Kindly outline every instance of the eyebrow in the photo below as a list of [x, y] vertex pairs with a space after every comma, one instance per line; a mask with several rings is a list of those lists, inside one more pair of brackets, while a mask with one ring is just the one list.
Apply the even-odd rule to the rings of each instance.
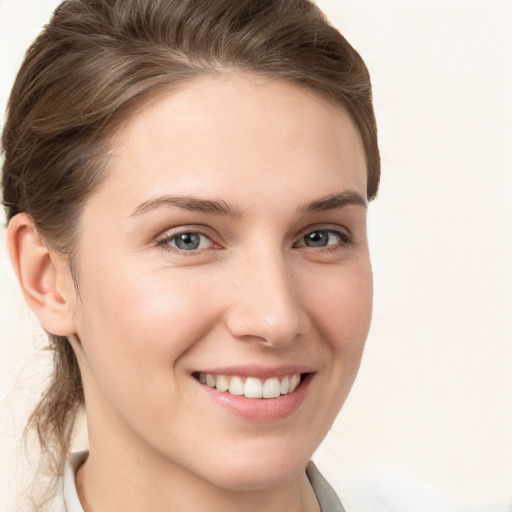
[[[222, 200], [212, 200], [199, 198], [191, 196], [175, 196], [165, 195], [149, 199], [142, 203], [133, 210], [129, 217], [138, 216], [148, 212], [163, 207], [175, 207], [190, 211], [226, 216], [234, 218], [241, 218], [243, 215], [243, 211], [236, 207]], [[305, 205], [297, 210], [301, 213], [309, 213], [341, 209], [347, 206], [354, 205], [366, 208], [367, 204], [365, 200], [361, 195], [354, 191], [346, 191], [326, 196]]]
[[343, 192], [334, 194], [323, 197], [311, 203], [304, 205], [299, 211], [303, 213], [308, 213], [326, 211], [340, 209], [352, 205], [360, 206], [367, 209], [367, 202], [360, 194], [354, 191], [345, 191]]
[[166, 195], [149, 199], [135, 208], [129, 217], [137, 216], [162, 207], [177, 207], [185, 210], [231, 217], [238, 218], [242, 216], [242, 211], [222, 200], [211, 200], [187, 196], [172, 196]]

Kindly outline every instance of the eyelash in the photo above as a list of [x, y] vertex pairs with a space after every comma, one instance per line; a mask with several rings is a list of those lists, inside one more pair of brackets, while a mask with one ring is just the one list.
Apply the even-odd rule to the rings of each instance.
[[[353, 243], [353, 241], [350, 235], [340, 229], [326, 228], [319, 227], [315, 229], [309, 230], [302, 235], [299, 241], [294, 244], [294, 247], [306, 247], [314, 250], [316, 249], [326, 251], [334, 251], [339, 250], [347, 247]], [[338, 239], [337, 243], [331, 245], [321, 246], [315, 247], [306, 245], [305, 241], [306, 237], [316, 233], [321, 233], [325, 234], [334, 235]]]
[[[187, 256], [192, 256], [203, 250], [209, 250], [219, 248], [209, 235], [197, 229], [190, 229], [168, 234], [157, 240], [157, 245], [167, 251], [176, 253]], [[305, 247], [313, 250], [334, 251], [348, 247], [354, 243], [350, 235], [340, 229], [320, 228], [309, 230], [302, 235], [299, 240], [293, 244], [293, 248]], [[201, 248], [190, 250], [184, 250], [170, 244], [179, 237], [185, 235], [198, 235], [209, 240], [211, 247], [205, 248]], [[321, 233], [333, 235], [339, 239], [337, 243], [331, 245], [321, 246], [308, 246], [305, 242], [306, 237], [315, 233]]]
[[[213, 241], [211, 237], [207, 234], [197, 229], [189, 229], [164, 235], [164, 237], [157, 240], [157, 244], [165, 250], [171, 252], [177, 253], [181, 255], [190, 256], [196, 255], [200, 251], [214, 249], [216, 245]], [[178, 239], [178, 237], [186, 235], [198, 235], [209, 240], [212, 246], [207, 248], [200, 248], [192, 250], [183, 250], [176, 246], [171, 245], [171, 242]]]

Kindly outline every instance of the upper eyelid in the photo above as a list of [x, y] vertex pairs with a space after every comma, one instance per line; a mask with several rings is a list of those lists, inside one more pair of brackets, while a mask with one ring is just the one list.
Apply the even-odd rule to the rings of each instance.
[[178, 226], [173, 228], [169, 228], [161, 232], [154, 238], [158, 241], [164, 240], [172, 238], [181, 234], [190, 233], [196, 233], [205, 236], [213, 241], [214, 234], [212, 233], [212, 229], [206, 226], [198, 225], [191, 225], [189, 226]]
[[343, 230], [340, 229], [330, 228], [316, 228], [318, 229], [307, 230], [298, 238], [301, 239], [310, 234], [317, 232], [324, 232], [337, 234], [341, 236], [349, 236], [347, 232], [346, 234]]
[[297, 236], [299, 239], [315, 231], [329, 231], [339, 233], [344, 236], [352, 237], [352, 233], [350, 229], [344, 226], [337, 224], [323, 223], [318, 224], [314, 224], [307, 226], [299, 231]]

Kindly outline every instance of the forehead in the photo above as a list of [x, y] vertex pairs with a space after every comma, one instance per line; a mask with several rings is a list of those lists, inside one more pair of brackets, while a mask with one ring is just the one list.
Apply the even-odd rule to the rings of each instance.
[[328, 194], [333, 187], [357, 189], [364, 197], [366, 193], [366, 163], [360, 135], [344, 109], [329, 102], [310, 90], [287, 83], [251, 75], [238, 74], [197, 79], [176, 90], [158, 93], [134, 112], [115, 134], [109, 168], [110, 174], [103, 186], [123, 189], [127, 200], [132, 196], [134, 201], [143, 193], [149, 197], [171, 187], [185, 194], [204, 193], [217, 195], [242, 194], [244, 188], [249, 192], [291, 189], [302, 180], [302, 187], [305, 191], [314, 182]]

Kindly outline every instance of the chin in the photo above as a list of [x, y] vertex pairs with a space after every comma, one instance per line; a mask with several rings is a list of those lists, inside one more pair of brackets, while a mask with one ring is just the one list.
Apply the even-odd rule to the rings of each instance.
[[215, 472], [210, 481], [219, 487], [237, 491], [253, 491], [283, 487], [302, 475], [311, 456], [309, 455], [294, 453], [292, 449], [283, 450], [271, 449], [267, 451], [229, 457], [225, 457], [221, 465]]

